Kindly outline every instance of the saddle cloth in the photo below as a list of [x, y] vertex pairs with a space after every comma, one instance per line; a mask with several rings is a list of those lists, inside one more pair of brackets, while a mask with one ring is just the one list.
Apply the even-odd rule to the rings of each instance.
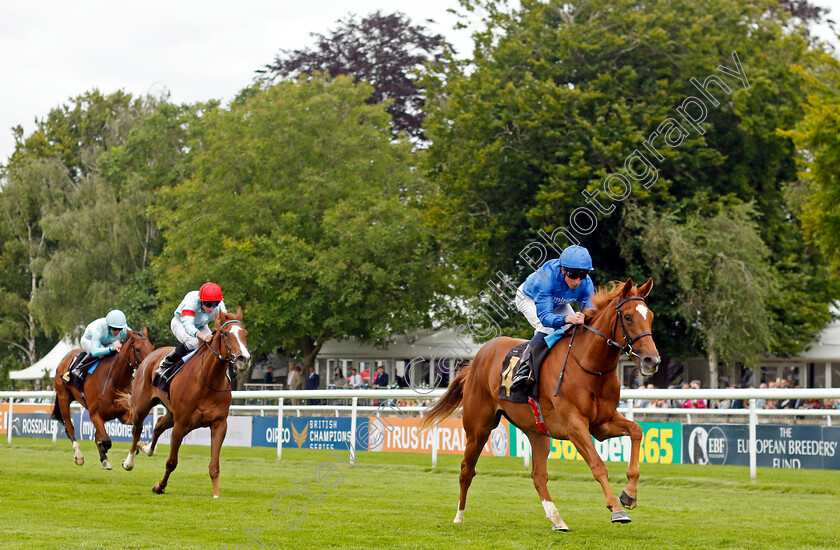
[[567, 330], [572, 325], [566, 325], [545, 338], [545, 346], [538, 344], [532, 351], [532, 367], [534, 371], [534, 384], [515, 391], [511, 390], [510, 386], [516, 366], [521, 359], [528, 342], [520, 344], [511, 349], [505, 357], [501, 372], [499, 390], [499, 399], [520, 403], [528, 403], [530, 397], [538, 401], [539, 395], [539, 386], [541, 366], [553, 345], [572, 333]]
[[513, 374], [529, 342], [524, 342], [512, 348], [504, 358], [500, 377], [499, 394], [499, 399], [520, 403], [527, 403], [530, 395], [531, 387], [521, 388], [516, 391], [512, 391], [510, 387], [513, 379]]
[[188, 360], [193, 357], [197, 350], [193, 350], [176, 363], [169, 369], [163, 369], [162, 367], [165, 357], [161, 360], [161, 362], [156, 369], [153, 379], [152, 385], [168, 393], [169, 393], [169, 388], [174, 377], [183, 367]]

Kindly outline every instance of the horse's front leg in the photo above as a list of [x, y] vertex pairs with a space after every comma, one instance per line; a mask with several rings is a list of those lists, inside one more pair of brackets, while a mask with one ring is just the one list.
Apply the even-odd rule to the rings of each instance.
[[166, 463], [166, 471], [163, 478], [153, 487], [153, 491], [157, 494], [163, 494], [167, 485], [170, 474], [176, 469], [178, 462], [178, 454], [183, 438], [189, 430], [182, 424], [175, 422], [171, 436], [171, 442], [170, 455]]
[[209, 465], [209, 474], [211, 478], [213, 489], [213, 498], [219, 498], [219, 489], [218, 480], [220, 469], [219, 463], [221, 447], [225, 437], [227, 428], [227, 419], [225, 417], [211, 425], [211, 459]]
[[640, 426], [636, 423], [627, 419], [619, 413], [615, 411], [609, 421], [599, 426], [593, 431], [593, 435], [600, 440], [627, 435], [631, 437], [631, 454], [627, 472], [628, 485], [619, 498], [621, 502], [627, 509], [636, 508], [638, 480], [640, 476], [640, 450], [643, 432]]
[[110, 470], [112, 468], [107, 456], [107, 451], [111, 448], [112, 444], [110, 439], [106, 431], [104, 420], [99, 412], [90, 413], [89, 410], [91, 420], [95, 429], [95, 439], [99, 452], [102, 468]]
[[612, 522], [629, 523], [630, 518], [610, 488], [607, 469], [603, 461], [597, 453], [586, 421], [579, 417], [570, 417], [569, 422], [569, 438], [590, 468], [595, 478], [601, 485], [606, 501], [606, 506], [612, 513]]

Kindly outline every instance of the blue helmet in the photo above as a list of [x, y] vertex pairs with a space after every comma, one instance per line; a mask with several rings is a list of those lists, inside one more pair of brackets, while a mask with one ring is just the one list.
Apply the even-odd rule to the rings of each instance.
[[106, 316], [106, 322], [108, 326], [114, 328], [123, 329], [127, 328], [127, 320], [125, 314], [120, 310], [111, 310]]
[[560, 257], [560, 265], [567, 268], [588, 270], [589, 271], [593, 270], [592, 260], [588, 251], [585, 247], [575, 245], [571, 245], [564, 250]]

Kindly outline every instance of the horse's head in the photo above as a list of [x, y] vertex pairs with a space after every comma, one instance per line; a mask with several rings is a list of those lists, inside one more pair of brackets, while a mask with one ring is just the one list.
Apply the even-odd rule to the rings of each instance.
[[221, 351], [222, 355], [235, 363], [238, 370], [242, 371], [246, 369], [250, 361], [250, 354], [247, 348], [247, 331], [242, 323], [242, 309], [239, 307], [236, 314], [224, 313], [220, 311], [217, 316], [215, 322], [221, 335], [222, 345], [223, 349]]
[[129, 331], [120, 353], [124, 356], [132, 369], [136, 369], [140, 364], [154, 349], [148, 337], [147, 327], [143, 327], [142, 331], [137, 332]]
[[616, 299], [617, 324], [620, 328], [615, 331], [614, 339], [621, 344], [623, 339], [624, 347], [637, 362], [643, 375], [649, 376], [657, 372], [661, 359], [651, 334], [651, 328], [654, 315], [647, 306], [644, 299], [649, 293], [653, 284], [651, 278], [641, 287], [633, 287], [632, 279], [628, 279], [623, 285]]

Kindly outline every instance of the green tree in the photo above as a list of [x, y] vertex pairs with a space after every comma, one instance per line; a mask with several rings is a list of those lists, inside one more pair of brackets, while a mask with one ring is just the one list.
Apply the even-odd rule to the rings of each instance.
[[184, 293], [211, 279], [223, 287], [227, 304], [244, 306], [251, 348], [266, 354], [282, 346], [290, 353], [300, 352], [308, 366], [312, 364], [325, 340], [347, 337], [383, 341], [392, 333], [428, 324], [436, 278], [434, 243], [424, 231], [417, 206], [426, 189], [408, 144], [391, 142], [388, 115], [383, 104], [367, 104], [372, 89], [347, 77], [328, 79], [317, 76], [307, 80], [284, 81], [268, 89], [246, 89], [230, 107], [207, 113], [202, 143], [192, 152], [194, 175], [181, 185], [160, 191], [155, 209], [166, 244], [154, 263], [166, 312], [173, 310]]
[[680, 295], [675, 310], [708, 356], [711, 386], [717, 388], [719, 360], [731, 366], [737, 361], [749, 367], [755, 366], [759, 355], [767, 351], [771, 344], [772, 333], [770, 324], [762, 321], [768, 309], [771, 298], [781, 287], [777, 274], [769, 263], [770, 251], [761, 238], [754, 206], [749, 204], [737, 204], [726, 207], [718, 205], [719, 211], [689, 215], [683, 224], [673, 215], [659, 215], [652, 209], [626, 209], [625, 226], [635, 234], [636, 245], [647, 267], [658, 281], [673, 281]]
[[62, 207], [67, 194], [72, 192], [73, 184], [65, 167], [57, 157], [43, 158], [18, 157], [4, 173], [5, 184], [0, 189], [0, 206], [3, 219], [3, 241], [0, 260], [0, 340], [23, 355], [28, 364], [35, 362], [41, 351], [38, 346], [39, 341], [43, 344], [44, 319], [36, 314], [35, 303], [42, 291], [42, 279], [45, 266], [56, 244], [48, 238], [42, 222], [44, 213]]
[[360, 20], [351, 14], [330, 36], [315, 34], [317, 43], [314, 49], [282, 51], [271, 64], [258, 71], [266, 81], [272, 83], [281, 78], [297, 77], [303, 74], [326, 73], [334, 76], [349, 75], [374, 87], [368, 103], [380, 103], [391, 100], [386, 110], [392, 115], [393, 133], [396, 137], [402, 131], [415, 138], [422, 138], [422, 123], [424, 114], [425, 90], [418, 82], [414, 73], [422, 68], [424, 64], [442, 62], [446, 52], [444, 38], [440, 35], [431, 35], [425, 27], [411, 24], [411, 20], [402, 13], [384, 14], [378, 11]]
[[[629, 208], [648, 207], [659, 213], [676, 211], [682, 222], [715, 204], [728, 205], [754, 201], [761, 223], [757, 228], [764, 244], [774, 252], [768, 259], [773, 268], [793, 283], [765, 302], [766, 314], [758, 321], [770, 324], [774, 351], [787, 354], [799, 350], [829, 317], [827, 305], [835, 287], [823, 268], [825, 260], [805, 243], [787, 185], [796, 179], [794, 142], [776, 130], [793, 128], [802, 116], [806, 82], [792, 67], [818, 67], [821, 62], [803, 26], [797, 26], [777, 4], [726, 0], [699, 3], [687, 1], [590, 0], [573, 2], [522, 0], [520, 9], [506, 10], [502, 1], [462, 1], [467, 8], [484, 11], [486, 28], [476, 35], [475, 57], [469, 66], [446, 66], [429, 87], [427, 135], [432, 141], [427, 166], [429, 177], [440, 186], [428, 214], [446, 248], [444, 258], [458, 275], [457, 291], [475, 297], [500, 272], [519, 284], [535, 267], [536, 258], [521, 255], [528, 243], [541, 241], [539, 234], [564, 229], [594, 253], [596, 283], [650, 275], [650, 268], [641, 262], [627, 262], [629, 243], [623, 215]], [[654, 165], [657, 179], [647, 188], [626, 172], [625, 161], [668, 118], [681, 119], [676, 110], [689, 95], [706, 99], [706, 120], [688, 129], [676, 146], [657, 147], [663, 159]], [[673, 305], [680, 301], [679, 288], [674, 281], [658, 282], [651, 300], [663, 338], [657, 340], [666, 355], [692, 353], [684, 324]], [[621, 173], [632, 183], [632, 202], [605, 198], [604, 182], [608, 174]], [[597, 220], [591, 231], [573, 231], [569, 216], [580, 207], [588, 207]], [[717, 105], [700, 93], [691, 79], [701, 84], [713, 74], [726, 86], [708, 85]], [[747, 79], [735, 78], [717, 68], [736, 66], [732, 53], [736, 51]], [[514, 311], [507, 319], [496, 317], [508, 331], [520, 329], [526, 324]], [[582, 194], [598, 194], [602, 210]], [[558, 248], [571, 242], [557, 232]], [[614, 196], [624, 192], [620, 185], [610, 189]], [[792, 332], [790, 326], [806, 327]]]
[[804, 198], [802, 218], [809, 238], [819, 246], [826, 256], [830, 258], [835, 273], [840, 272], [840, 259], [836, 252], [840, 246], [840, 61], [826, 53], [823, 57], [824, 65], [823, 70], [808, 75], [812, 90], [805, 107], [806, 115], [794, 130], [784, 134], [794, 138], [802, 153], [800, 160], [802, 170], [801, 177], [810, 187]]

